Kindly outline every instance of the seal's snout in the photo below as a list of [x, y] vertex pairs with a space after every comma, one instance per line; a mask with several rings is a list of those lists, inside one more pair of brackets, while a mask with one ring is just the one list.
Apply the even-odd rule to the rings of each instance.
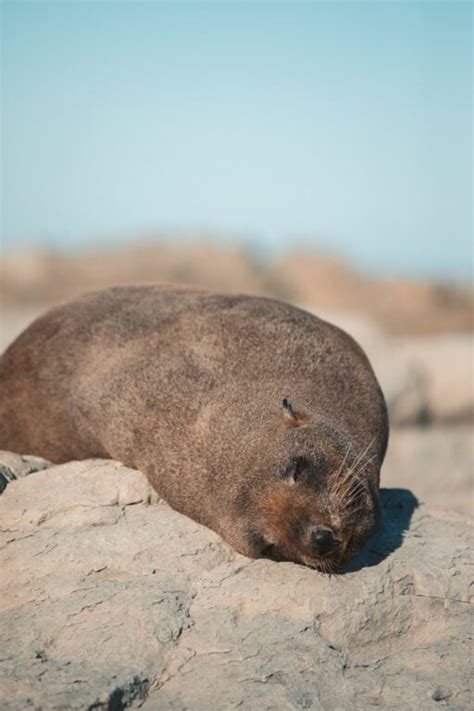
[[310, 537], [310, 547], [313, 555], [322, 557], [334, 552], [338, 545], [338, 543], [330, 529], [318, 526], [311, 528]]

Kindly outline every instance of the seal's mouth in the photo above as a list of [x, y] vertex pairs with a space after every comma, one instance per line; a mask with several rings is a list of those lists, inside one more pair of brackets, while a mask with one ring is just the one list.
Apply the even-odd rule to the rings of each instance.
[[267, 543], [260, 551], [260, 556], [278, 562], [298, 562], [306, 566], [324, 573], [331, 574], [337, 573], [342, 566], [342, 563], [332, 555], [328, 554], [316, 557], [301, 553], [288, 553], [276, 543]]
[[332, 557], [316, 558], [310, 558], [306, 556], [301, 556], [301, 562], [306, 566], [324, 573], [329, 574], [336, 574], [340, 571], [342, 567], [342, 563], [336, 559]]
[[325, 540], [325, 545], [321, 547], [321, 537], [317, 535], [316, 546], [314, 542], [314, 532], [322, 529], [318, 526], [312, 526], [306, 535], [297, 539], [288, 539], [259, 534], [259, 544], [256, 550], [257, 557], [262, 557], [278, 562], [295, 562], [327, 574], [336, 574], [341, 572], [356, 552], [353, 545], [354, 527], [346, 531], [332, 530], [331, 546], [328, 539]]
[[260, 550], [260, 555], [263, 557], [280, 562], [285, 561], [289, 561], [290, 559], [282, 554], [278, 547], [275, 543], [268, 543]]

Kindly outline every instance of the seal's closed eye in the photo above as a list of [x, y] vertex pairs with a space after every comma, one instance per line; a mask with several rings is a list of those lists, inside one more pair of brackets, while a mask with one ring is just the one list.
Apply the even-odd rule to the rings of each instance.
[[304, 479], [307, 483], [316, 483], [326, 477], [329, 472], [329, 463], [323, 455], [318, 455], [310, 460], [304, 456], [294, 456], [285, 468], [281, 471], [281, 477], [287, 480], [291, 483], [295, 483]]
[[259, 556], [265, 557], [272, 558], [275, 553], [275, 544], [267, 539], [258, 531], [254, 529], [252, 529], [247, 532], [247, 540], [254, 550], [255, 553]]
[[309, 464], [308, 460], [304, 457], [300, 456], [296, 456], [291, 459], [289, 463], [282, 472], [282, 478], [286, 479], [294, 483], [301, 478], [304, 473], [308, 470]]

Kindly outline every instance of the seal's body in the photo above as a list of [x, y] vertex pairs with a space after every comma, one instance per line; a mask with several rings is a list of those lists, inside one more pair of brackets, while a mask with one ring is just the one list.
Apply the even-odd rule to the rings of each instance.
[[159, 494], [174, 508], [217, 531], [239, 551], [250, 556], [269, 555], [326, 569], [346, 561], [359, 548], [377, 525], [379, 472], [387, 446], [388, 425], [384, 398], [365, 354], [346, 333], [314, 316], [285, 303], [257, 297], [220, 295], [200, 290], [164, 285], [115, 287], [87, 295], [51, 311], [34, 322], [7, 350], [0, 361], [0, 448], [38, 455], [56, 462], [95, 457], [113, 458], [143, 471]]

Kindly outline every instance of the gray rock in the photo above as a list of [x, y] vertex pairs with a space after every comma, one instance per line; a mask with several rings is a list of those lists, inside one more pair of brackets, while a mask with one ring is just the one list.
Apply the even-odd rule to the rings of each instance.
[[470, 521], [456, 514], [424, 510], [408, 490], [384, 490], [384, 527], [344, 575], [329, 577], [295, 564], [248, 559], [237, 554], [214, 533], [175, 512], [155, 498], [143, 476], [114, 462], [92, 461], [56, 466], [10, 484], [0, 502], [1, 546], [0, 695], [3, 709], [118, 709], [142, 707], [148, 711], [230, 709], [256, 710], [275, 709], [364, 709], [381, 706], [391, 709], [469, 708], [469, 546], [473, 541]]
[[17, 454], [0, 450], [0, 494], [2, 494], [8, 484], [14, 480], [23, 477], [51, 466], [50, 462], [42, 458], [29, 455], [24, 456]]
[[474, 417], [474, 358], [473, 339], [471, 334], [450, 334], [452, 335], [398, 339], [393, 339], [379, 355], [374, 357], [374, 366], [380, 373], [381, 382], [386, 394], [392, 421], [396, 424], [408, 424], [428, 422], [440, 422], [449, 423], [472, 422]]
[[410, 488], [421, 502], [430, 506], [453, 510], [468, 516], [474, 516], [474, 488], [473, 471], [474, 435], [472, 426], [460, 426], [401, 428], [392, 428], [387, 456], [382, 469], [382, 485]]

